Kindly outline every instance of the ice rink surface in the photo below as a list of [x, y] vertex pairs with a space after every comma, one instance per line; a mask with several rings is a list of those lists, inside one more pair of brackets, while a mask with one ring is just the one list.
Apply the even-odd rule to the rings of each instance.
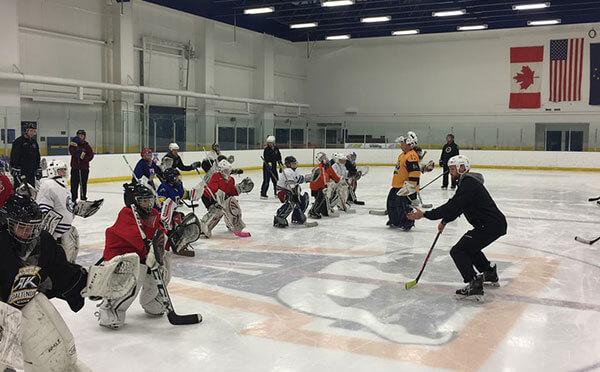
[[[410, 233], [385, 227], [386, 217], [369, 215], [367, 210], [384, 207], [392, 176], [392, 167], [374, 167], [359, 183], [357, 194], [367, 205], [353, 207], [358, 213], [318, 221], [319, 227], [277, 229], [272, 226], [273, 216], [280, 204], [269, 189], [269, 200], [259, 200], [260, 172], [246, 172], [256, 182], [254, 191], [239, 198], [250, 239], [234, 237], [221, 221], [210, 240], [202, 238], [194, 244], [196, 258], [170, 255], [174, 277], [169, 287], [178, 314], [200, 312], [205, 320], [199, 325], [171, 326], [165, 318], [147, 318], [137, 301], [129, 309], [125, 326], [117, 332], [98, 326], [95, 316], [96, 303], [89, 301], [79, 313], [72, 313], [64, 302], [53, 300], [75, 336], [79, 358], [96, 371], [261, 371], [280, 372], [345, 371], [600, 371], [600, 243], [590, 246], [575, 242], [574, 235], [593, 238], [600, 234], [600, 208], [586, 199], [600, 194], [600, 173], [473, 169], [484, 174], [486, 186], [509, 222], [508, 234], [484, 251], [498, 267], [501, 288], [485, 288], [485, 303], [455, 300], [454, 291], [464, 284], [449, 255], [450, 248], [470, 228], [464, 217], [446, 226], [418, 286], [406, 291], [403, 283], [415, 278], [435, 235], [437, 222], [421, 220]], [[87, 197], [107, 199], [99, 213], [88, 220], [76, 219], [75, 224], [80, 232], [82, 246], [78, 261], [86, 266], [95, 263], [102, 253], [105, 228], [112, 225], [123, 204], [121, 183], [91, 184]], [[438, 180], [422, 192], [423, 201], [438, 206], [454, 194], [440, 189]], [[197, 182], [198, 176], [186, 176], [183, 183], [189, 188]], [[441, 171], [437, 169], [421, 178], [424, 185]], [[203, 206], [195, 211], [200, 218], [206, 211]]]

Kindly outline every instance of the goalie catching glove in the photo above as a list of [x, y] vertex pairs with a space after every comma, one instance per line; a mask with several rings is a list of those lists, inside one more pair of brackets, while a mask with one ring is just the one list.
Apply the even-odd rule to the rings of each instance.
[[248, 177], [245, 177], [237, 186], [236, 184], [236, 188], [238, 192], [238, 194], [251, 192], [254, 186], [254, 184], [252, 180]]
[[74, 211], [75, 215], [85, 218], [89, 217], [95, 214], [99, 210], [103, 203], [105, 199], [100, 199], [95, 201], [78, 201], [75, 206]]
[[417, 190], [416, 185], [411, 184], [407, 181], [405, 181], [402, 187], [403, 188], [400, 188], [396, 194], [398, 196], [405, 196], [409, 198], [411, 200], [415, 200], [417, 197]]
[[139, 256], [135, 253], [129, 253], [117, 256], [108, 261], [104, 262], [100, 265], [90, 267], [88, 274], [86, 287], [81, 292], [82, 297], [100, 297], [108, 299], [115, 299], [120, 298], [126, 295], [136, 283], [136, 279], [139, 271]]
[[429, 172], [433, 170], [435, 166], [435, 163], [433, 161], [429, 161], [428, 163], [422, 166], [422, 172], [424, 173]]

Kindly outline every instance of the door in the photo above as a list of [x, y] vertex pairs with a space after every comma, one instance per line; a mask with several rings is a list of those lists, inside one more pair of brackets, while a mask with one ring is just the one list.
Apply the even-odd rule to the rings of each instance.
[[562, 151], [562, 131], [550, 131], [550, 130], [546, 132], [546, 141], [545, 150], [548, 151]]
[[168, 152], [168, 145], [172, 142], [178, 143], [180, 147], [180, 151], [185, 151], [186, 143], [185, 108], [150, 106], [149, 111], [149, 140], [148, 142], [155, 152]]
[[569, 138], [567, 142], [569, 145], [568, 151], [583, 151], [584, 132], [582, 131], [570, 131], [568, 132], [567, 133]]

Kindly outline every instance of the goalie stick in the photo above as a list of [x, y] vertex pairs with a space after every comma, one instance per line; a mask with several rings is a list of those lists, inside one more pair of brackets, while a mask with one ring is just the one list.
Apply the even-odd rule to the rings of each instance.
[[[161, 272], [157, 269], [151, 271], [156, 283], [159, 292], [163, 300], [163, 302], [168, 311], [167, 318], [172, 325], [181, 325], [196, 324], [202, 322], [202, 318], [201, 314], [196, 314], [180, 315], [176, 313], [169, 295]], [[147, 247], [148, 240], [145, 234], [135, 205], [132, 205], [131, 208], [142, 239]], [[162, 261], [161, 257], [156, 257], [156, 259]], [[162, 265], [163, 261], [158, 263]]]
[[588, 199], [589, 202], [596, 201], [600, 200], [600, 195], [599, 197], [591, 198]]
[[419, 188], [419, 191], [421, 191], [441, 177], [445, 174], [449, 173], [448, 172], [444, 172], [437, 176], [432, 180], [422, 187]]
[[409, 282], [405, 283], [405, 289], [407, 289], [408, 290], [417, 285], [418, 282], [424, 271], [425, 267], [436, 244], [442, 232], [438, 230], [438, 232], [429, 251], [421, 268], [416, 279]]
[[581, 243], [582, 243], [586, 244], [591, 245], [595, 243], [600, 240], [600, 237], [597, 238], [592, 240], [589, 240], [576, 236], [575, 239], [577, 241]]

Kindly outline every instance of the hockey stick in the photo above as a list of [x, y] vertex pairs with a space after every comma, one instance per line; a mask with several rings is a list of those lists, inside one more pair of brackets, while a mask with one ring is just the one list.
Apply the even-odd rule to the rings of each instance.
[[442, 232], [440, 231], [439, 231], [436, 236], [430, 249], [420, 270], [416, 279], [409, 282], [405, 283], [405, 289], [410, 289], [415, 286], [416, 286], [420, 278], [424, 271], [425, 267], [432, 252]]
[[600, 200], [600, 195], [599, 197], [593, 198], [589, 198], [588, 200], [589, 202], [596, 201]]
[[421, 191], [432, 183], [434, 182], [445, 174], [449, 173], [447, 172], [443, 172], [428, 183], [419, 189]]
[[600, 240], [600, 237], [597, 238], [592, 240], [588, 240], [577, 236], [575, 238], [576, 241], [586, 244], [591, 245], [595, 243]]
[[[159, 269], [153, 269], [151, 272], [155, 280], [159, 293], [168, 312], [167, 317], [169, 321], [172, 325], [181, 325], [196, 324], [202, 322], [202, 318], [201, 314], [196, 314], [180, 315], [176, 313], [166, 287], [163, 276]], [[144, 232], [140, 218], [135, 205], [132, 205], [131, 208], [141, 236], [145, 246], [148, 247], [150, 242], [148, 240]], [[156, 256], [157, 261], [162, 259]], [[158, 263], [162, 265], [163, 261]]]
[[417, 194], [418, 198], [418, 199], [420, 203], [421, 207], [426, 208], [431, 208], [434, 206], [431, 204], [427, 204], [423, 203], [420, 193]]

